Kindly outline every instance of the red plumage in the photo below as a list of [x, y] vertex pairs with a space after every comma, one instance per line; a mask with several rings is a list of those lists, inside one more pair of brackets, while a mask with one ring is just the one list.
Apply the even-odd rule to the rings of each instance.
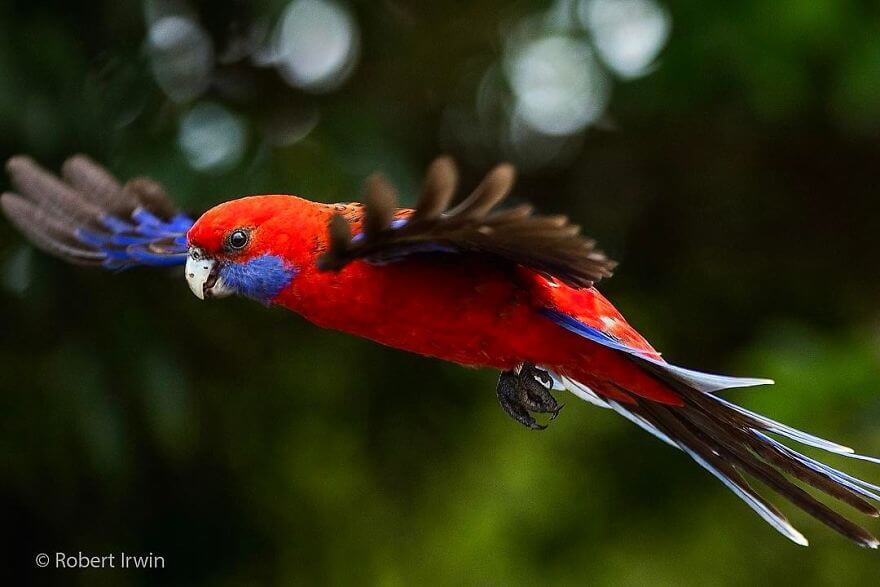
[[695, 372], [668, 364], [592, 284], [610, 275], [614, 265], [564, 217], [535, 215], [528, 205], [496, 210], [513, 183], [513, 167], [499, 165], [465, 201], [450, 209], [456, 175], [448, 158], [433, 163], [416, 209], [396, 209], [394, 189], [378, 177], [369, 182], [364, 204], [326, 205], [286, 195], [254, 196], [220, 204], [195, 221], [177, 211], [159, 184], [143, 178], [122, 184], [88, 158], [77, 156], [65, 163], [62, 182], [25, 157], [15, 157], [6, 164], [18, 193], [2, 194], [0, 205], [11, 221], [37, 246], [72, 263], [116, 269], [137, 265], [185, 265], [187, 282], [199, 298], [238, 294], [282, 306], [319, 325], [367, 338], [392, 347], [469, 366], [499, 368], [498, 399], [507, 414], [530, 428], [541, 428], [533, 413], [558, 414], [559, 406], [549, 389], [565, 389], [585, 400], [618, 413], [670, 445], [680, 449], [715, 476], [779, 532], [800, 545], [807, 542], [778, 509], [752, 488], [746, 476], [757, 480], [804, 511], [860, 545], [876, 549], [880, 543], [871, 534], [794, 484], [797, 479], [870, 516], [880, 516], [872, 501], [880, 501], [880, 488], [800, 453], [776, 440], [774, 436], [863, 460], [878, 461], [741, 408], [714, 395], [724, 389], [766, 384], [769, 380], [732, 378]]
[[[527, 268], [501, 265], [481, 256], [414, 258], [378, 265], [356, 260], [337, 272], [319, 271], [317, 260], [328, 248], [327, 224], [336, 212], [348, 216], [358, 231], [361, 220], [359, 206], [325, 205], [293, 196], [254, 196], [226, 203], [206, 212], [189, 231], [189, 242], [214, 258], [224, 259], [223, 238], [236, 226], [258, 226], [244, 260], [263, 255], [279, 255], [299, 270], [295, 279], [272, 300], [320, 326], [353, 334], [399, 349], [466, 365], [510, 370], [525, 362], [540, 365], [567, 375], [614, 399], [631, 403], [630, 394], [677, 406], [682, 399], [667, 385], [643, 371], [618, 352], [567, 331], [540, 313], [541, 308], [554, 308], [614, 336], [625, 344], [660, 357], [595, 288], [577, 289]], [[405, 219], [413, 210], [400, 210], [397, 215]]]

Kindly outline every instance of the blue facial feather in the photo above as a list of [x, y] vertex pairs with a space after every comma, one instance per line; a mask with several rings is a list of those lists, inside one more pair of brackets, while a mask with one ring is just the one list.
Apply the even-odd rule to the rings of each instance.
[[225, 264], [220, 270], [220, 276], [226, 286], [235, 289], [239, 294], [267, 304], [289, 284], [297, 273], [296, 269], [285, 262], [281, 257], [274, 255], [264, 255], [243, 263], [230, 262]]

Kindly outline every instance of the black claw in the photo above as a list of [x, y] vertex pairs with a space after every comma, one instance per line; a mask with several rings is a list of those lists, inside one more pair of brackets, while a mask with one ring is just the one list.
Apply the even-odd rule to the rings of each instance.
[[517, 405], [506, 402], [502, 402], [501, 405], [502, 409], [512, 418], [527, 428], [535, 430], [542, 430], [546, 428], [546, 425], [539, 424], [525, 409]]
[[544, 385], [544, 387], [548, 388], [552, 387], [552, 378], [548, 372], [526, 363], [521, 366], [520, 374], [524, 376], [529, 376], [537, 380]]
[[512, 418], [530, 429], [544, 429], [547, 425], [541, 425], [532, 417], [531, 413], [549, 413], [551, 421], [557, 417], [562, 407], [551, 394], [549, 390], [552, 384], [552, 379], [547, 372], [525, 363], [520, 369], [519, 373], [512, 371], [503, 372], [500, 376], [496, 390], [501, 408]]
[[549, 388], [553, 381], [546, 372], [527, 364], [522, 366], [518, 379], [520, 388], [527, 399], [528, 400], [523, 402], [530, 411], [542, 413], [557, 413], [559, 408], [558, 404], [554, 397], [550, 394]]

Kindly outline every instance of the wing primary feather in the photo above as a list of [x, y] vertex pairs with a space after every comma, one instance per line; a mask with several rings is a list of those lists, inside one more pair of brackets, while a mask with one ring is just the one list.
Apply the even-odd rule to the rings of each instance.
[[363, 230], [366, 238], [378, 235], [384, 230], [388, 229], [393, 217], [397, 202], [397, 193], [395, 187], [382, 175], [377, 173], [370, 176], [366, 182], [366, 190], [364, 199], [365, 207], [365, 213]]
[[2, 195], [2, 210], [12, 223], [38, 247], [53, 255], [75, 264], [98, 265], [113, 269], [139, 265], [179, 265], [185, 263], [186, 234], [193, 223], [192, 219], [178, 211], [160, 184], [147, 178], [136, 178], [123, 186], [105, 169], [84, 155], [75, 155], [67, 160], [62, 167], [63, 180], [43, 168], [28, 156], [14, 156], [5, 164], [17, 194], [10, 193]]
[[152, 213], [160, 217], [164, 220], [168, 220], [174, 217], [178, 212], [176, 207], [166, 193], [161, 184], [149, 178], [143, 177], [139, 177], [128, 181], [123, 187], [123, 195], [128, 199], [134, 199], [142, 206]]
[[532, 215], [534, 211], [534, 207], [528, 204], [521, 204], [504, 210], [500, 210], [494, 213], [492, 219], [494, 225], [498, 226], [502, 226], [509, 223], [514, 223], [522, 220]]
[[129, 192], [123, 192], [122, 185], [113, 175], [90, 158], [80, 153], [67, 159], [62, 167], [62, 177], [81, 194], [89, 199], [111, 214], [123, 217], [129, 216], [138, 205], [137, 200], [130, 196]]
[[486, 177], [468, 197], [455, 207], [446, 213], [447, 217], [459, 219], [475, 219], [482, 218], [509, 194], [515, 181], [515, 168], [509, 164], [501, 164], [492, 169]]
[[351, 231], [350, 226], [343, 216], [339, 215], [335, 215], [331, 220], [330, 231], [330, 238], [331, 248], [343, 251], [347, 249], [351, 240]]
[[57, 211], [57, 215], [69, 217], [77, 223], [83, 223], [94, 224], [102, 214], [102, 210], [93, 203], [84, 198], [74, 190], [37, 164], [34, 160], [26, 156], [16, 156], [9, 159], [6, 166], [13, 185], [18, 192], [36, 202], [42, 207]]
[[341, 269], [347, 262], [348, 251], [351, 243], [351, 228], [349, 223], [341, 214], [334, 214], [330, 221], [329, 230], [328, 248], [327, 252], [319, 257], [316, 264], [318, 269], [322, 271], [335, 270]]
[[4, 193], [0, 198], [0, 205], [11, 222], [37, 246], [50, 254], [76, 264], [90, 265], [99, 264], [106, 258], [105, 254], [93, 248], [77, 243], [74, 237], [69, 231], [67, 227], [22, 197], [9, 193]]
[[396, 262], [414, 255], [459, 254], [475, 254], [497, 262], [528, 267], [555, 277], [573, 287], [591, 287], [596, 281], [610, 276], [616, 264], [595, 248], [595, 242], [580, 235], [580, 227], [569, 223], [565, 216], [534, 216], [532, 206], [522, 205], [500, 211], [496, 208], [510, 192], [515, 176], [515, 169], [507, 163], [493, 169], [473, 193], [452, 209], [447, 210], [456, 182], [455, 166], [445, 157], [435, 161], [429, 169], [419, 204], [414, 211], [395, 210], [396, 194], [385, 182], [374, 177], [368, 183], [360, 231], [342, 248], [341, 243], [328, 236], [328, 250], [318, 261], [322, 270], [337, 270], [355, 259], [362, 259], [373, 264]]
[[448, 157], [439, 157], [432, 162], [428, 169], [422, 191], [414, 212], [410, 218], [410, 222], [435, 219], [447, 209], [454, 196], [458, 180], [457, 169], [452, 159]]

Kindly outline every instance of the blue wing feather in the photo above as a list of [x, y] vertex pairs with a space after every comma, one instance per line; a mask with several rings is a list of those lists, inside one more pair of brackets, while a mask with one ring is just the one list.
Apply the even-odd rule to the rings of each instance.
[[667, 363], [649, 355], [643, 351], [627, 346], [609, 334], [556, 310], [545, 308], [541, 312], [551, 320], [566, 329], [587, 339], [602, 345], [628, 354], [651, 365], [655, 369], [675, 380], [703, 392], [710, 393], [726, 389], [772, 384], [773, 380], [758, 378], [741, 378], [705, 373], [688, 369]]
[[187, 246], [186, 233], [193, 224], [193, 219], [184, 214], [178, 214], [167, 221], [161, 219], [149, 211], [139, 207], [132, 212], [130, 221], [111, 215], [102, 216], [99, 221], [106, 231], [94, 229], [79, 228], [74, 231], [74, 235], [81, 243], [94, 248], [106, 255], [103, 266], [109, 269], [122, 269], [134, 266], [169, 266], [182, 265], [186, 262]]
[[147, 178], [136, 178], [123, 185], [105, 169], [87, 157], [77, 155], [67, 160], [63, 167], [63, 179], [53, 175], [27, 156], [11, 157], [6, 166], [16, 193], [10, 192], [0, 195], [0, 210], [36, 245], [51, 254], [70, 262], [83, 265], [97, 265], [117, 269], [140, 265], [157, 266], [185, 264], [187, 251], [186, 234], [194, 223], [192, 218], [178, 211], [162, 186]]

